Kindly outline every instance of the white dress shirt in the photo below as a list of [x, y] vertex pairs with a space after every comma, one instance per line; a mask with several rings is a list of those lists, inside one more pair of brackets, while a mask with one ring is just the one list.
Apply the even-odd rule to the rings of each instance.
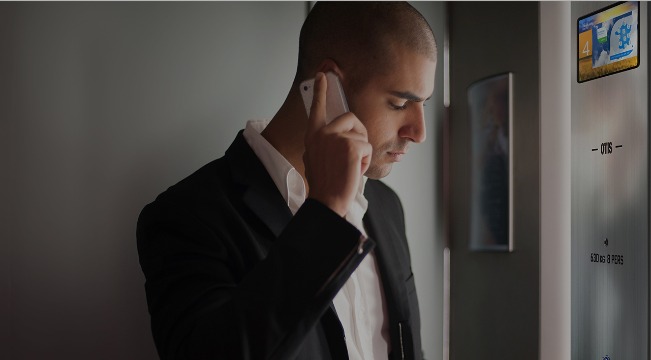
[[[347, 349], [351, 360], [387, 359], [389, 350], [389, 334], [387, 309], [375, 256], [372, 251], [364, 259], [335, 297], [333, 303], [344, 330]], [[244, 137], [264, 166], [286, 201], [291, 213], [295, 214], [306, 199], [306, 190], [304, 180], [294, 167], [260, 134], [270, 121], [248, 121], [243, 133]], [[344, 217], [365, 236], [367, 236], [362, 220], [369, 204], [363, 194], [367, 178], [364, 176], [348, 214]]]

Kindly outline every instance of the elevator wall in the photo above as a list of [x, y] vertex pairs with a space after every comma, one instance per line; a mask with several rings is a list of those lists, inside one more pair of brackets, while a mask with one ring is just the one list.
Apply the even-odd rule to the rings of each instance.
[[[639, 28], [631, 37], [633, 43], [639, 38], [638, 67], [582, 83], [577, 82], [577, 66], [572, 67], [571, 107], [572, 115], [572, 207], [571, 292], [572, 360], [595, 358], [630, 359], [649, 359], [649, 331], [649, 180], [649, 142], [648, 111], [649, 107], [648, 42], [648, 14], [647, 3], [639, 2]], [[603, 30], [610, 28], [608, 52], [594, 47], [594, 58], [613, 60], [617, 51], [625, 48], [617, 35], [625, 24], [634, 25], [638, 23], [633, 10], [627, 9], [623, 14], [632, 14], [610, 20], [614, 15], [595, 21], [595, 25], [604, 24]], [[601, 2], [574, 2], [571, 7], [573, 63], [577, 63], [581, 43], [577, 43], [577, 19], [612, 4]]]
[[[450, 211], [451, 283], [450, 358], [455, 360], [476, 359], [535, 359], [539, 357], [540, 219], [540, 170], [539, 21], [539, 4], [532, 2], [451, 2], [450, 7], [450, 82], [451, 86], [450, 111], [450, 170], [451, 206]], [[514, 251], [509, 253], [469, 252], [470, 137], [467, 98], [467, 88], [473, 82], [485, 77], [505, 72], [513, 73], [513, 191]]]

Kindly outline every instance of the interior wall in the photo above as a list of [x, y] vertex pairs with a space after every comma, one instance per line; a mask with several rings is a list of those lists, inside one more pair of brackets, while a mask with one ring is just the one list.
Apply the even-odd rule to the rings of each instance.
[[[4, 197], [5, 190], [9, 185], [9, 171], [5, 171], [3, 168], [10, 169], [11, 154], [9, 144], [10, 135], [8, 131], [7, 120], [3, 121], [4, 115], [3, 110], [8, 108], [10, 101], [9, 97], [11, 92], [8, 87], [0, 85], [0, 165], [3, 169], [0, 173], [0, 293], [0, 357], [7, 358], [8, 352], [7, 348], [10, 340], [10, 315], [9, 317], [11, 280], [10, 273], [10, 245], [8, 223], [11, 212], [9, 200]], [[2, 8], [0, 4], [0, 72], [8, 66], [8, 45], [10, 29], [10, 15], [1, 10]]]
[[572, 224], [571, 203], [571, 122], [571, 84], [576, 79], [572, 75], [572, 68], [575, 64], [575, 57], [571, 43], [572, 28], [576, 23], [572, 20], [570, 2], [550, 2], [540, 2], [540, 100], [540, 158], [541, 177], [540, 202], [541, 213], [540, 234], [540, 275], [541, 279], [540, 288], [540, 359], [571, 359], [571, 228]]
[[[451, 310], [450, 359], [468, 359], [537, 359], [539, 355], [540, 219], [540, 169], [539, 24], [539, 3], [533, 2], [451, 2], [450, 7], [450, 40], [451, 112], [450, 131], [451, 157], [450, 161], [451, 213]], [[470, 84], [485, 77], [506, 72], [513, 72], [513, 189], [513, 225], [514, 249], [513, 253], [469, 252], [470, 137], [467, 98], [467, 89]]]
[[304, 2], [283, 3], [72, 3], [0, 3], [0, 13], [11, 21], [3, 24], [5, 42], [0, 87], [9, 100], [0, 117], [10, 159], [2, 165], [3, 181], [0, 198], [11, 208], [3, 222], [0, 238], [9, 239], [8, 264], [8, 305], [2, 307], [2, 318], [8, 318], [8, 335], [0, 346], [0, 359], [156, 359], [145, 300], [144, 279], [138, 263], [135, 235], [136, 221], [140, 210], [160, 192], [223, 153], [248, 118], [271, 117], [282, 102], [295, 72], [298, 36], [306, 12]]
[[[157, 359], [150, 331], [142, 277], [136, 253], [135, 228], [138, 212], [158, 194], [209, 161], [221, 156], [248, 118], [270, 118], [282, 102], [294, 76], [299, 31], [308, 7], [303, 2], [75, 3], [0, 3], [0, 137], [2, 141], [0, 201], [0, 272], [0, 359]], [[440, 163], [440, 127], [442, 108], [442, 61], [438, 61], [436, 90], [427, 114], [428, 140], [412, 150], [387, 181], [403, 199], [421, 312], [423, 344], [427, 359], [440, 359], [442, 331], [442, 236], [440, 230], [440, 173], [435, 172]], [[430, 22], [441, 43], [444, 14], [443, 3], [415, 3]]]

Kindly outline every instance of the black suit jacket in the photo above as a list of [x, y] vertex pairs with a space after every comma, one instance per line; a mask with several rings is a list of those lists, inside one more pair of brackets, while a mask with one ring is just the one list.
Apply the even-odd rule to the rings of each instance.
[[363, 220], [370, 238], [362, 243], [358, 229], [317, 201], [308, 199], [294, 216], [263, 166], [240, 132], [223, 157], [210, 163], [158, 196], [156, 200], [144, 208], [139, 217], [137, 235], [140, 263], [146, 278], [145, 287], [154, 338], [160, 357], [164, 359], [348, 359], [343, 330], [332, 305], [333, 298], [366, 254], [374, 249], [387, 302], [391, 341], [391, 359], [421, 359], [420, 323], [417, 299], [405, 231], [402, 207], [396, 194], [379, 181], [369, 180], [364, 191], [370, 205]]

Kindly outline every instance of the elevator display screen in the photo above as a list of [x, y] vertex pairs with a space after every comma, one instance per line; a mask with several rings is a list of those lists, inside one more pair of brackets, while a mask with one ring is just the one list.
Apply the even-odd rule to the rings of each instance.
[[577, 22], [578, 26], [578, 62], [577, 71], [579, 83], [635, 68], [639, 66], [639, 2], [633, 2], [629, 1], [612, 5], [606, 8], [579, 18]]

